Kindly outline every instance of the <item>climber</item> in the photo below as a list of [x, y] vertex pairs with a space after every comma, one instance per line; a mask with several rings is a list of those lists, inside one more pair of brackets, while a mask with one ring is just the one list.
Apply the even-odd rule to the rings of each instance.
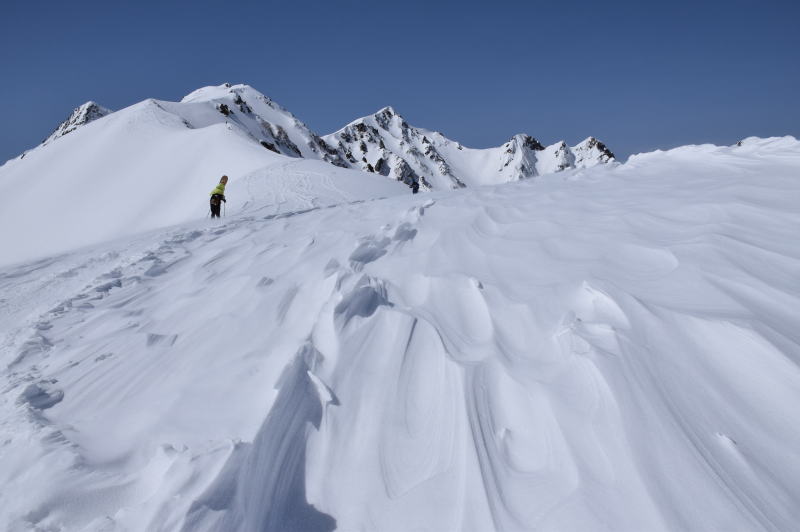
[[210, 202], [211, 218], [220, 217], [220, 212], [221, 202], [226, 202], [225, 194], [225, 187], [228, 181], [228, 176], [223, 175], [220, 180], [219, 184], [210, 192]]

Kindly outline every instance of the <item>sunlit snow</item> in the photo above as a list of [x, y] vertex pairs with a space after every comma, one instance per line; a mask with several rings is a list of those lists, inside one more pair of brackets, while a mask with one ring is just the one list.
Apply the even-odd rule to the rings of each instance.
[[[238, 133], [220, 124], [193, 130], [177, 123], [174, 139], [150, 147], [141, 124], [132, 129], [164, 170], [156, 181], [116, 163], [124, 146], [98, 146], [93, 154], [109, 172], [78, 178], [81, 161], [69, 157], [82, 135], [73, 132], [45, 147], [59, 151], [71, 178], [39, 177], [34, 156], [9, 162], [0, 174], [36, 216], [11, 203], [0, 215], [4, 227], [0, 282], [0, 527], [4, 530], [477, 530], [794, 530], [800, 522], [800, 144], [794, 138], [746, 139], [739, 147], [693, 146], [635, 156], [627, 164], [569, 171], [502, 185], [418, 194], [383, 177], [282, 155], [228, 140]], [[208, 192], [222, 172], [229, 174], [227, 216], [221, 220], [202, 219]], [[136, 116], [158, 123], [172, 116], [150, 100]], [[196, 163], [169, 154], [195, 146], [192, 134], [203, 140]], [[113, 114], [83, 128], [131, 128]], [[70, 206], [87, 211], [84, 220], [59, 214]]]

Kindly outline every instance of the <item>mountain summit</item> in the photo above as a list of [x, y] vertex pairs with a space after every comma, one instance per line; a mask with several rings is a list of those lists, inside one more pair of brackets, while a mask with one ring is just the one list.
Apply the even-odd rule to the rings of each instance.
[[99, 105], [93, 101], [89, 101], [74, 109], [70, 116], [55, 129], [41, 144], [47, 144], [73, 131], [82, 126], [112, 113], [112, 111]]

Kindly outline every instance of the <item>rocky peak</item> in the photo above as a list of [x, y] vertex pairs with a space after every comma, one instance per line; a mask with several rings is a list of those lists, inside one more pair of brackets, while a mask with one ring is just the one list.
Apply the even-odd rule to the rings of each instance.
[[575, 167], [587, 167], [602, 163], [607, 163], [615, 160], [615, 155], [604, 144], [594, 137], [589, 137], [573, 148], [575, 159]]
[[526, 148], [535, 151], [541, 151], [546, 148], [536, 139], [524, 133], [522, 140], [522, 145]]
[[390, 118], [394, 116], [400, 116], [394, 109], [393, 107], [389, 106], [385, 106], [377, 112], [376, 111], [375, 116], [382, 115], [384, 115]]
[[536, 139], [526, 134], [517, 134], [508, 141], [505, 145], [506, 149], [506, 153], [515, 153], [519, 148], [523, 148], [534, 151], [541, 151], [546, 148]]
[[392, 107], [388, 106], [383, 108], [373, 115], [373, 117], [377, 125], [382, 129], [388, 130], [392, 124], [398, 123], [403, 128], [408, 128], [408, 124]]
[[42, 142], [42, 144], [47, 144], [75, 130], [80, 127], [112, 113], [112, 111], [92, 101], [89, 101], [74, 109], [69, 117], [56, 128], [51, 135]]
[[605, 144], [593, 137], [589, 137], [587, 140], [587, 147], [591, 149], [596, 147], [598, 151], [602, 154], [608, 159], [615, 159], [615, 155], [607, 148]]

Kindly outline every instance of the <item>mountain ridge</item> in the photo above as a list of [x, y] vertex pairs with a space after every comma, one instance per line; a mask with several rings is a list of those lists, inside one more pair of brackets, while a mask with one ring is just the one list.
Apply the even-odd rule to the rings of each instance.
[[[502, 146], [483, 149], [468, 148], [438, 132], [412, 126], [391, 106], [385, 106], [373, 114], [355, 119], [336, 132], [320, 136], [287, 109], [249, 85], [225, 83], [221, 85], [202, 87], [191, 92], [178, 102], [149, 99], [164, 110], [180, 117], [186, 127], [196, 129], [219, 123], [236, 128], [264, 148], [284, 156], [323, 160], [333, 165], [382, 175], [410, 185], [418, 182], [423, 190], [457, 188], [514, 181], [570, 169], [615, 162], [614, 154], [601, 142], [591, 136], [572, 148], [563, 141], [545, 147], [535, 138], [525, 133], [514, 135]], [[61, 137], [115, 112], [90, 101], [78, 107], [40, 146], [46, 146]]]
[[458, 188], [514, 181], [569, 169], [587, 167], [615, 161], [614, 155], [604, 144], [593, 137], [589, 137], [574, 147], [570, 147], [563, 141], [545, 147], [536, 138], [524, 133], [516, 134], [501, 146], [483, 149], [469, 148], [457, 141], [445, 137], [442, 133], [412, 126], [391, 106], [386, 106], [375, 113], [354, 120], [338, 131], [322, 137], [328, 144], [334, 146], [351, 167], [388, 176], [408, 184], [416, 182], [427, 188]]

